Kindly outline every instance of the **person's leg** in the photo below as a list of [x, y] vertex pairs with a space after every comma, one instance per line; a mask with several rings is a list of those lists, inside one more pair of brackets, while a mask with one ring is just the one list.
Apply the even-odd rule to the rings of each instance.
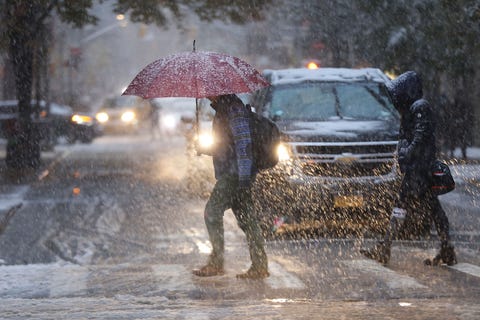
[[408, 210], [410, 200], [408, 190], [407, 179], [403, 177], [396, 205], [392, 210], [389, 225], [382, 241], [381, 241], [371, 249], [361, 249], [360, 252], [366, 257], [377, 261], [383, 264], [388, 264], [391, 256], [391, 248], [393, 239], [398, 237], [405, 220]]
[[393, 239], [397, 237], [400, 229], [404, 221], [407, 212], [404, 208], [394, 207], [390, 218], [390, 222], [387, 230], [383, 240], [379, 242], [376, 246], [371, 249], [361, 249], [360, 252], [364, 255], [369, 258], [377, 261], [383, 264], [388, 264], [391, 256], [391, 248]]
[[434, 221], [437, 232], [441, 242], [440, 251], [432, 260], [428, 259], [425, 262], [426, 264], [437, 265], [441, 264], [442, 262], [448, 265], [453, 265], [457, 263], [454, 247], [450, 242], [449, 227], [449, 222], [445, 212], [442, 207], [437, 197], [433, 195], [429, 194], [427, 200], [431, 208], [432, 220]]
[[233, 200], [232, 210], [237, 220], [239, 226], [245, 234], [249, 250], [251, 261], [252, 263], [250, 269], [245, 273], [237, 275], [238, 278], [244, 278], [257, 279], [264, 278], [269, 276], [268, 269], [268, 261], [264, 246], [265, 245], [256, 212], [255, 211], [250, 189], [249, 191], [242, 191], [245, 193]]
[[207, 263], [204, 267], [193, 271], [193, 273], [199, 276], [210, 276], [222, 274], [224, 273], [224, 227], [223, 222], [224, 212], [231, 207], [232, 184], [230, 177], [221, 177], [216, 183], [205, 208], [204, 214], [204, 218], [210, 241], [212, 246], [212, 250]]

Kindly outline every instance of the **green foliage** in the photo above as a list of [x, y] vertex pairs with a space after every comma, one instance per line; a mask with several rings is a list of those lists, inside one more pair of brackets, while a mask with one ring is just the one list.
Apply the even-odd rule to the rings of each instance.
[[244, 0], [240, 1], [222, 0], [185, 0], [181, 1], [175, 0], [117, 0], [114, 10], [117, 13], [129, 13], [130, 19], [134, 22], [142, 22], [148, 24], [154, 23], [160, 26], [165, 26], [169, 21], [169, 13], [172, 14], [172, 18], [176, 23], [185, 17], [184, 12], [190, 10], [196, 13], [200, 19], [208, 21], [219, 20], [237, 23], [244, 23], [250, 20], [258, 20], [262, 18], [262, 12], [272, 0]]
[[118, 0], [114, 7], [114, 12], [120, 14], [129, 13], [130, 19], [134, 22], [142, 22], [146, 24], [151, 24], [155, 23], [159, 26], [164, 26], [168, 23], [167, 10], [172, 13], [174, 18], [178, 19], [182, 18], [182, 14], [179, 5], [178, 1], [170, 0], [163, 1], [155, 0]]
[[260, 20], [264, 18], [264, 11], [272, 2], [272, 0], [244, 0], [240, 1], [222, 0], [185, 0], [185, 4], [193, 9], [196, 14], [202, 19], [207, 21], [220, 20], [236, 23], [243, 23], [249, 20]]
[[93, 0], [66, 0], [64, 1], [43, 1], [46, 2], [51, 2], [54, 6], [60, 18], [63, 22], [70, 23], [76, 27], [81, 27], [87, 24], [96, 24], [98, 19], [87, 11], [92, 8], [93, 4]]
[[[357, 0], [364, 13], [372, 17], [375, 22], [371, 27], [378, 40], [377, 47], [386, 49], [383, 55], [376, 55], [374, 50], [366, 50], [366, 54], [373, 58], [374, 63], [385, 59], [388, 68], [402, 70], [414, 68], [434, 73], [439, 70], [444, 71], [455, 77], [459, 77], [473, 70], [471, 57], [479, 54], [479, 45], [480, 31], [478, 21], [480, 3], [476, 0], [448, 1], [444, 0], [430, 0], [416, 1], [414, 6], [408, 1], [396, 1], [378, 0], [374, 2], [363, 0]], [[394, 35], [403, 30], [403, 34], [395, 41]]]

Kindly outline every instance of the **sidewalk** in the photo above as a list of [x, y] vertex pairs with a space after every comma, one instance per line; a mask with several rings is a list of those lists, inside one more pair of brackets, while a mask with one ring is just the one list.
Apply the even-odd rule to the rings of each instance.
[[22, 202], [24, 194], [28, 191], [30, 185], [34, 182], [42, 179], [45, 175], [47, 169], [53, 161], [58, 158], [59, 153], [58, 151], [42, 152], [41, 160], [41, 164], [39, 168], [31, 171], [22, 175], [16, 174], [8, 171], [5, 161], [6, 154], [5, 147], [6, 143], [4, 139], [0, 139], [0, 219], [2, 218], [3, 212]]
[[[471, 148], [467, 148], [467, 158], [470, 160], [480, 160], [480, 147], [469, 147]], [[454, 152], [454, 156], [458, 159], [461, 159], [461, 151], [458, 147]]]
[[461, 158], [461, 153], [460, 149], [456, 149], [454, 153], [455, 159], [459, 160], [454, 164], [449, 165], [453, 176], [457, 186], [468, 185], [478, 189], [480, 186], [480, 148], [467, 148], [467, 160], [465, 163]]

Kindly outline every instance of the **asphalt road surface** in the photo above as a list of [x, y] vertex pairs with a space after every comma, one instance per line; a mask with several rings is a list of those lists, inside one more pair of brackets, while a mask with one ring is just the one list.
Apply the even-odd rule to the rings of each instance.
[[[0, 204], [24, 203], [0, 236], [0, 318], [7, 319], [480, 319], [480, 217], [477, 191], [474, 184], [460, 184], [456, 191], [442, 198], [451, 220], [459, 263], [455, 266], [428, 267], [423, 265], [423, 260], [435, 255], [438, 245], [436, 238], [395, 243], [390, 265], [383, 266], [360, 255], [358, 248], [375, 243], [375, 239], [352, 236], [341, 238], [328, 237], [288, 238], [266, 242], [271, 276], [265, 280], [255, 281], [237, 280], [234, 275], [248, 268], [249, 259], [244, 237], [230, 210], [225, 215], [226, 247], [226, 276], [199, 278], [191, 274], [191, 270], [202, 265], [207, 259], [210, 247], [203, 219], [203, 210], [212, 180], [210, 159], [201, 157], [189, 163], [181, 137], [152, 141], [147, 137], [105, 137], [95, 140], [94, 144], [58, 147], [35, 181], [27, 184], [4, 186]], [[458, 167], [456, 173], [461, 175], [464, 170], [478, 170]], [[3, 215], [7, 208], [0, 206]]]

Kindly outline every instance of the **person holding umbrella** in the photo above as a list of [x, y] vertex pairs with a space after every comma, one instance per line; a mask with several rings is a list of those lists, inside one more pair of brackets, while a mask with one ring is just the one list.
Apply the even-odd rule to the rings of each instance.
[[216, 142], [212, 153], [215, 175], [217, 180], [205, 209], [204, 216], [209, 236], [213, 249], [206, 265], [193, 271], [195, 275], [205, 277], [224, 274], [224, 233], [223, 216], [226, 209], [232, 209], [240, 227], [246, 234], [252, 263], [248, 271], [236, 276], [242, 279], [261, 279], [269, 276], [267, 258], [264, 247], [264, 242], [252, 201], [251, 188], [257, 173], [253, 163], [251, 131], [248, 110], [236, 93], [253, 92], [271, 84], [252, 66], [240, 58], [223, 53], [196, 51], [194, 42], [193, 51], [173, 54], [154, 61], [141, 70], [135, 77], [122, 95], [137, 95], [147, 99], [159, 97], [196, 97], [196, 118], [194, 129], [198, 136], [199, 122], [199, 110], [198, 99], [205, 97], [211, 101], [211, 105], [216, 111], [213, 123], [213, 131]]
[[[206, 265], [198, 269], [193, 270], [193, 274], [202, 277], [224, 275], [224, 227], [223, 220], [224, 212], [228, 209], [232, 209], [239, 226], [246, 235], [251, 261], [251, 267], [244, 273], [238, 274], [236, 278], [245, 279], [261, 279], [269, 277], [267, 256], [264, 247], [264, 241], [256, 214], [255, 215], [251, 191], [251, 187], [255, 179], [257, 170], [254, 166], [252, 155], [252, 133], [250, 128], [248, 110], [239, 97], [233, 94], [206, 97], [211, 101], [211, 106], [216, 112], [213, 121], [213, 132], [215, 143], [212, 153], [216, 182], [205, 208], [204, 217], [210, 241], [212, 245], [212, 251]], [[196, 149], [200, 153], [204, 153], [203, 150]]]

